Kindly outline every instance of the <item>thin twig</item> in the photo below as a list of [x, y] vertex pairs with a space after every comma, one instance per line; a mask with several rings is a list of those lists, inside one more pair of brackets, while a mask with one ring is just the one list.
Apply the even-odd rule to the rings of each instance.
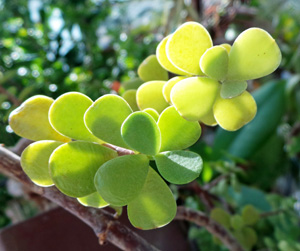
[[229, 250], [234, 251], [242, 251], [244, 250], [237, 240], [229, 233], [226, 229], [203, 213], [199, 211], [196, 211], [192, 209], [179, 206], [177, 209], [177, 213], [175, 217], [175, 219], [180, 220], [186, 220], [192, 222], [197, 225], [206, 228], [207, 231], [218, 238], [226, 245]]
[[230, 175], [226, 174], [222, 174], [224, 175], [220, 175], [209, 183], [208, 183], [205, 185], [203, 187], [204, 190], [209, 190], [218, 184], [221, 180], [226, 179], [228, 179], [226, 178]]
[[106, 237], [106, 240], [123, 250], [158, 250], [134, 232], [122, 224], [118, 221], [114, 219], [113, 215], [103, 210], [99, 209], [85, 207], [79, 204], [76, 199], [64, 195], [54, 187], [46, 188], [39, 187], [32, 183], [23, 171], [20, 165], [20, 157], [1, 146], [0, 147], [0, 173], [20, 182], [30, 190], [46, 198], [62, 207], [80, 219], [92, 228], [99, 239], [99, 242], [103, 242], [103, 237]]
[[6, 94], [7, 99], [13, 103], [13, 105], [18, 106], [21, 104], [21, 100], [20, 102], [14, 95], [9, 92], [3, 87], [0, 84], [0, 93], [4, 94], [5, 96]]
[[284, 213], [287, 211], [283, 209], [279, 209], [279, 210], [267, 212], [261, 213], [260, 216], [262, 218], [266, 218], [272, 216], [278, 215], [279, 214]]

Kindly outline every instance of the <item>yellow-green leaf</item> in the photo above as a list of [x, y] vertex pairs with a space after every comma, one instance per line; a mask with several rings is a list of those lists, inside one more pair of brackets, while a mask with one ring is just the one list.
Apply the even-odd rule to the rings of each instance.
[[281, 61], [281, 53], [279, 48], [272, 36], [264, 30], [259, 28], [251, 28], [241, 33], [235, 41], [230, 51], [229, 56], [229, 62], [227, 80], [246, 80], [259, 78], [267, 75], [271, 73], [276, 70], [279, 65]]
[[204, 75], [199, 66], [199, 62], [201, 57], [208, 48], [212, 47], [212, 41], [210, 35], [206, 29], [200, 24], [195, 22], [187, 22], [180, 26], [171, 36], [168, 40], [166, 46], [166, 53], [168, 58], [173, 65], [180, 70], [185, 72], [191, 75]]
[[55, 140], [65, 142], [71, 141], [69, 138], [62, 135], [55, 131], [49, 122], [48, 113], [49, 109], [53, 102], [53, 99], [46, 96], [41, 95], [37, 95], [30, 98], [24, 102], [10, 114], [9, 119], [9, 124], [13, 131], [20, 136], [34, 141], [43, 140]]
[[168, 73], [159, 63], [156, 57], [156, 55], [150, 55], [142, 62], [138, 68], [138, 75], [140, 78], [141, 79], [146, 82], [156, 80], [160, 80], [164, 81], [168, 80]]

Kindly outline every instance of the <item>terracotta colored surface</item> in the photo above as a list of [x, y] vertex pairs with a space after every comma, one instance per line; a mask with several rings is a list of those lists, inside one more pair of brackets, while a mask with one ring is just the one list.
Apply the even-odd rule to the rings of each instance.
[[[101, 250], [110, 251], [119, 250], [119, 249], [110, 244], [103, 246], [99, 246], [98, 241], [92, 230], [82, 222], [72, 215], [60, 208], [58, 208], [48, 212], [14, 226], [9, 227], [0, 231], [0, 250], [3, 251], [88, 251]], [[172, 222], [172, 223], [160, 229], [147, 231], [134, 230], [141, 235], [151, 243], [163, 251], [182, 251], [189, 250], [187, 239], [183, 234], [178, 222]], [[125, 211], [120, 220], [124, 223], [128, 225], [128, 220]]]

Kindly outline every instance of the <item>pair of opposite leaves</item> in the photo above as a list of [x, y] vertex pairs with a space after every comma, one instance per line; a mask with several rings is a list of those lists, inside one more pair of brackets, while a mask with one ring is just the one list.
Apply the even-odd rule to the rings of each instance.
[[[210, 125], [218, 124], [226, 130], [236, 130], [253, 119], [256, 113], [256, 105], [254, 100], [250, 94], [246, 92], [247, 84], [246, 80], [257, 78], [268, 75], [277, 68], [281, 60], [281, 53], [274, 39], [264, 30], [257, 28], [252, 28], [245, 31], [236, 39], [232, 47], [226, 44], [212, 47], [212, 42], [209, 34], [203, 26], [194, 22], [188, 22], [181, 26], [172, 34], [168, 36], [158, 45], [156, 53], [157, 58], [153, 56], [148, 57], [141, 65], [138, 72], [140, 77], [145, 81], [157, 79], [163, 80], [167, 80], [167, 73], [164, 69], [182, 76], [170, 80], [164, 89], [168, 91], [169, 100], [166, 98], [168, 102], [173, 104], [181, 115], [186, 119], [194, 121], [198, 120]], [[194, 75], [206, 76], [210, 78], [190, 77]], [[155, 72], [155, 78], [149, 74]]]
[[[167, 186], [151, 168], [147, 177], [149, 162], [148, 158], [135, 162], [134, 158], [139, 158], [144, 155], [125, 156], [108, 161], [116, 157], [111, 150], [96, 144], [81, 141], [65, 143], [54, 141], [39, 141], [28, 147], [22, 155], [22, 165], [24, 170], [35, 183], [45, 186], [53, 185], [53, 181], [61, 191], [70, 196], [78, 197], [90, 195], [79, 200], [84, 203], [99, 200], [96, 204], [100, 206], [107, 205], [106, 201], [114, 205], [126, 205], [137, 196], [137, 191], [141, 193], [133, 208], [138, 208], [140, 201], [146, 198], [145, 193], [157, 198], [156, 203], [160, 197], [154, 194], [160, 190], [161, 198], [166, 197], [159, 202], [168, 201], [173, 198]], [[144, 112], [135, 113], [131, 114], [131, 110], [126, 102], [120, 97], [113, 95], [109, 95], [102, 97], [91, 106], [93, 102], [87, 97], [79, 93], [68, 93], [58, 98], [54, 103], [52, 99], [42, 96], [33, 97], [25, 102], [10, 115], [10, 125], [17, 134], [34, 140], [53, 139], [67, 142], [72, 138], [100, 143], [101, 141], [94, 135], [106, 138], [117, 131], [112, 130], [115, 126], [120, 133], [121, 120], [117, 126], [110, 120], [123, 119], [130, 115], [127, 119], [128, 123], [122, 128], [127, 142], [135, 148], [137, 135], [144, 137], [136, 147], [139, 148], [141, 143], [145, 143], [145, 136], [153, 135], [152, 130], [156, 131], [154, 135], [160, 143], [160, 134], [157, 138], [158, 130], [157, 125], [152, 117]], [[157, 154], [159, 149], [157, 143], [150, 140], [150, 144], [146, 141], [149, 146], [138, 151], [154, 155], [161, 173], [175, 183], [187, 183], [199, 176], [202, 164], [200, 156], [190, 152], [174, 151]], [[165, 148], [176, 148], [181, 149], [187, 147], [199, 138], [201, 131], [198, 123], [186, 121], [180, 117], [173, 107], [169, 107], [160, 118], [160, 129], [166, 132]], [[131, 220], [134, 225], [142, 228], [157, 227], [166, 224], [171, 218], [166, 216], [166, 211], [174, 211], [174, 203], [162, 204], [157, 210], [164, 212], [163, 217], [155, 211], [147, 217], [143, 217], [143, 222], [137, 221], [133, 216]], [[86, 117], [86, 121], [94, 134], [87, 130], [83, 118], [86, 111], [90, 106], [92, 113]], [[108, 140], [124, 147], [125, 142], [114, 136]], [[137, 167], [131, 171], [124, 168], [117, 170], [120, 166], [124, 167], [125, 159], [129, 158], [128, 167]], [[151, 189], [152, 193], [148, 193], [148, 188], [153, 183], [159, 183], [159, 190]], [[95, 189], [93, 184], [94, 176], [96, 187], [105, 200], [101, 199], [98, 194], [91, 194]], [[116, 183], [114, 173], [122, 177], [123, 182]], [[177, 127], [169, 130], [168, 122], [173, 122]], [[180, 133], [184, 139], [174, 140], [175, 133], [178, 137]], [[108, 123], [100, 132], [98, 126], [104, 123]], [[155, 145], [154, 152], [148, 152], [151, 145]], [[53, 130], [52, 126], [59, 132], [71, 138], [65, 137]], [[150, 121], [150, 125], [144, 122], [145, 118]], [[51, 176], [48, 170], [49, 157]], [[186, 129], [187, 134], [183, 134], [182, 128]], [[135, 130], [145, 133], [142, 135]], [[122, 165], [115, 163], [121, 161]], [[99, 121], [99, 113], [102, 117]], [[138, 165], [132, 165], [133, 161]], [[51, 123], [49, 123], [48, 112]], [[95, 176], [100, 165], [101, 167]], [[148, 179], [152, 180], [149, 184]]]

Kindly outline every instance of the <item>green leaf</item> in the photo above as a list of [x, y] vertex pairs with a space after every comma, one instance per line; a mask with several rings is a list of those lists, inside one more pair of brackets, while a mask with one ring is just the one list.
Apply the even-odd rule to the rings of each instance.
[[96, 191], [94, 184], [94, 177], [97, 171], [102, 164], [111, 159], [117, 157], [117, 153], [110, 149], [94, 143], [79, 141], [73, 141], [65, 144], [57, 148], [50, 157], [50, 173], [54, 183], [61, 192], [72, 197], [84, 197]]
[[215, 221], [220, 224], [226, 228], [230, 228], [231, 224], [230, 223], [230, 214], [221, 208], [217, 208], [219, 207], [212, 209], [210, 213], [210, 217]]
[[227, 74], [228, 68], [228, 61], [229, 59], [227, 50], [222, 46], [215, 46], [210, 48], [202, 55], [202, 56], [200, 60], [200, 67], [203, 73], [209, 77], [220, 81], [225, 79]]
[[77, 92], [70, 92], [60, 96], [54, 101], [49, 110], [49, 119], [52, 126], [60, 133], [68, 137], [79, 140], [84, 140], [96, 142], [102, 142], [90, 132], [86, 127], [84, 123], [84, 115], [86, 111], [93, 103], [91, 99], [85, 95]]
[[244, 226], [244, 222], [242, 216], [238, 215], [233, 215], [232, 217], [231, 215], [230, 221], [231, 227], [236, 230], [239, 230], [243, 228]]
[[213, 113], [213, 109], [211, 109], [206, 115], [202, 116], [200, 122], [201, 122], [206, 125], [211, 126], [215, 126], [217, 125], [217, 121], [216, 121]]
[[70, 141], [70, 139], [60, 134], [54, 130], [49, 122], [48, 115], [49, 109], [53, 102], [53, 99], [46, 96], [41, 95], [37, 95], [32, 97], [24, 102], [10, 114], [9, 119], [9, 124], [13, 131], [20, 136], [34, 141], [43, 140], [55, 140], [59, 141], [66, 142]]
[[51, 186], [54, 184], [50, 175], [48, 165], [50, 156], [55, 149], [63, 143], [57, 141], [43, 140], [45, 141], [40, 141], [33, 143], [26, 148], [23, 152], [21, 156], [21, 165], [24, 171], [31, 180], [36, 184], [40, 186], [45, 187]]
[[202, 163], [203, 165], [202, 159], [199, 155], [193, 152], [185, 151], [167, 151], [169, 152], [164, 152], [156, 155], [155, 158], [156, 164], [159, 171], [163, 178], [170, 182], [174, 184], [185, 184], [191, 182], [199, 176], [202, 169]]
[[219, 45], [226, 49], [227, 52], [229, 53], [231, 49], [231, 45], [227, 43], [222, 43], [224, 44]]
[[246, 80], [259, 78], [268, 75], [277, 69], [281, 61], [281, 53], [279, 48], [274, 39], [270, 35], [270, 34], [263, 30], [258, 28], [250, 28], [239, 35], [235, 41], [230, 51], [229, 56], [229, 62], [227, 80]]
[[158, 113], [161, 113], [165, 108], [169, 106], [169, 105], [164, 98], [162, 93], [163, 87], [166, 82], [164, 81], [152, 81], [142, 84], [137, 91], [137, 103], [141, 111], [147, 108], [151, 108], [155, 109]]
[[235, 131], [239, 129], [243, 126], [251, 121], [255, 117], [257, 109], [256, 103], [254, 99], [251, 94], [246, 91], [239, 96], [235, 97], [231, 99], [224, 99], [220, 97], [215, 102], [213, 109], [215, 118], [219, 125], [224, 129], [230, 131]]
[[[253, 95], [257, 103], [257, 114], [253, 121], [237, 132], [229, 132], [219, 129], [215, 139], [214, 148], [214, 154], [217, 160], [220, 156], [219, 152], [225, 149], [227, 149], [230, 154], [243, 158], [248, 158], [252, 156], [273, 134], [281, 120], [285, 110], [285, 91], [286, 81], [272, 81], [267, 83], [253, 93]], [[266, 126], [266, 121], [268, 121], [268, 126]]]
[[85, 123], [87, 127], [95, 136], [104, 141], [115, 145], [123, 147], [128, 148], [121, 135], [121, 126], [124, 121], [132, 112], [132, 110], [127, 102], [122, 98], [116, 95], [110, 94], [103, 96], [96, 100], [90, 108], [86, 112], [84, 117]]
[[158, 123], [157, 123], [161, 133], [161, 146], [160, 151], [175, 150], [181, 150], [187, 148], [195, 143], [199, 138], [201, 134], [201, 128], [198, 122], [192, 121], [188, 121], [181, 117], [174, 107], [169, 107], [163, 111], [159, 118]]
[[134, 78], [132, 79], [131, 79], [127, 81], [122, 83], [120, 88], [119, 90], [119, 94], [121, 94], [125, 92], [127, 90], [132, 90], [132, 89], [134, 90], [139, 89], [137, 88], [145, 82], [138, 78]]
[[155, 121], [152, 116], [147, 113], [142, 111], [138, 111], [133, 113], [129, 116], [127, 118], [124, 122], [121, 129], [121, 133], [124, 140], [128, 146], [135, 150], [148, 155], [154, 155], [158, 153], [160, 149], [161, 141], [161, 136], [160, 131]]
[[185, 72], [180, 70], [171, 63], [167, 56], [166, 51], [166, 46], [168, 39], [172, 36], [170, 35], [169, 35], [162, 40], [157, 47], [156, 52], [156, 54], [158, 61], [162, 67], [166, 69], [168, 71], [178, 75], [190, 75]]
[[247, 82], [245, 81], [226, 81], [222, 83], [221, 88], [220, 94], [222, 98], [226, 99], [231, 98], [233, 98], [243, 93], [247, 88]]
[[138, 196], [142, 189], [144, 185], [147, 175], [149, 167], [149, 159], [144, 155], [126, 155], [111, 160], [102, 165], [97, 172], [94, 180], [97, 191], [99, 192], [104, 199], [106, 201], [112, 205], [117, 206], [122, 206], [127, 205], [131, 201]]
[[145, 112], [152, 116], [157, 123], [159, 116], [159, 114], [155, 109], [151, 108], [147, 108], [143, 110]]
[[171, 93], [171, 97], [172, 103], [181, 116], [188, 120], [193, 121], [198, 121], [205, 116], [210, 112], [212, 108], [216, 98], [219, 93], [220, 84], [215, 80], [207, 78], [199, 77], [192, 77], [183, 80], [177, 83], [172, 89]]
[[174, 85], [180, 81], [184, 79], [186, 79], [186, 77], [178, 76], [180, 77], [175, 77], [171, 79], [167, 82], [165, 84], [163, 88], [163, 95], [166, 101], [170, 104], [172, 104], [171, 99], [171, 91]]
[[79, 203], [85, 206], [90, 207], [99, 208], [103, 208], [109, 205], [101, 196], [98, 192], [95, 192], [87, 196], [83, 197], [81, 197], [77, 199]]
[[155, 55], [150, 55], [139, 65], [138, 70], [138, 75], [140, 78], [141, 79], [146, 82], [156, 80], [161, 80], [165, 81], [168, 80], [168, 73], [159, 63]]
[[210, 36], [208, 32], [201, 24], [194, 22], [187, 22], [180, 26], [171, 36], [168, 40], [166, 46], [166, 53], [168, 58], [173, 65], [180, 70], [192, 75], [203, 75], [202, 71], [200, 70], [199, 63], [201, 57], [208, 48], [212, 47], [212, 41]]
[[139, 111], [139, 107], [137, 106], [136, 97], [137, 90], [136, 90], [130, 89], [132, 90], [128, 90], [123, 93], [122, 96], [127, 102], [130, 106], [133, 112], [134, 111]]
[[242, 210], [242, 217], [245, 224], [251, 226], [256, 224], [260, 217], [260, 215], [257, 209], [252, 205], [246, 205]]
[[158, 228], [163, 226], [167, 224], [173, 220], [176, 214], [176, 203], [173, 196], [172, 192], [166, 184], [158, 174], [151, 168], [149, 168], [148, 175], [144, 186], [139, 196], [129, 203], [127, 209], [128, 213], [128, 217], [132, 225], [137, 228], [145, 230]]

